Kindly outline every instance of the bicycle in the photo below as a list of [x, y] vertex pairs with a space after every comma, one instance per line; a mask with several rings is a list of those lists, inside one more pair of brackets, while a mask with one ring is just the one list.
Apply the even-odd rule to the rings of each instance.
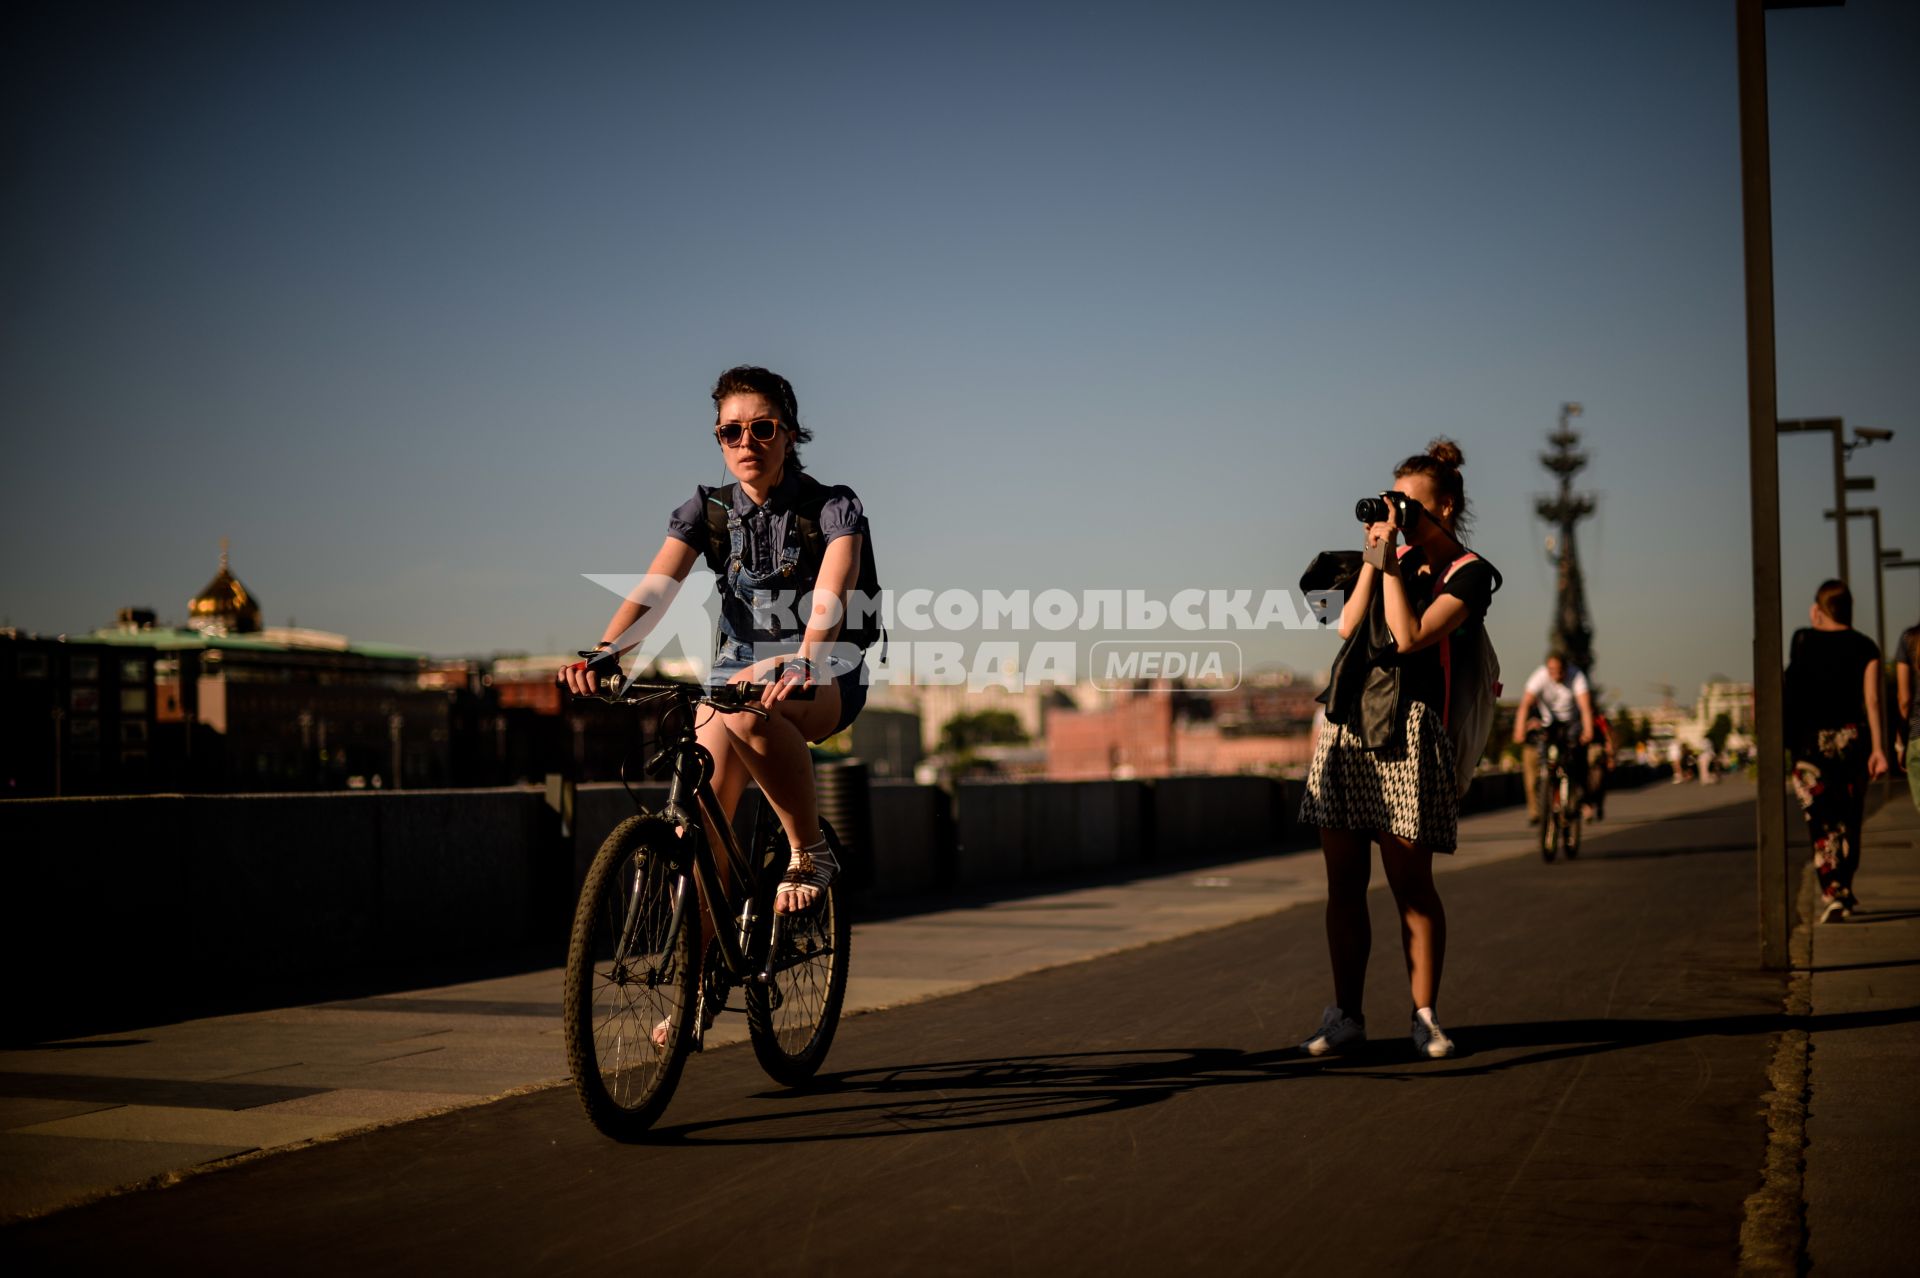
[[1540, 850], [1544, 861], [1552, 863], [1561, 852], [1570, 860], [1578, 856], [1582, 826], [1582, 787], [1575, 784], [1572, 768], [1585, 768], [1585, 750], [1576, 741], [1569, 743], [1565, 734], [1549, 728], [1543, 730], [1540, 751], [1542, 768], [1538, 786], [1541, 803]]
[[[716, 713], [767, 713], [758, 704], [763, 685], [702, 686], [672, 682], [625, 682], [603, 678], [601, 700], [638, 708], [666, 702], [660, 725], [666, 741], [646, 764], [646, 774], [672, 777], [666, 803], [658, 813], [642, 809], [616, 826], [597, 852], [581, 888], [569, 943], [563, 1016], [568, 1061], [580, 1100], [595, 1128], [618, 1141], [639, 1140], [667, 1107], [689, 1054], [702, 1046], [705, 1030], [726, 1007], [733, 988], [741, 988], [752, 1047], [762, 1068], [776, 1083], [800, 1087], [820, 1069], [834, 1038], [846, 992], [850, 924], [834, 881], [805, 912], [775, 913], [772, 898], [789, 860], [788, 842], [763, 803], [748, 852], [742, 851], [711, 787], [713, 759], [695, 737], [695, 711], [704, 706]], [[713, 849], [716, 840], [733, 874], [723, 882]], [[822, 830], [842, 865], [847, 864], [836, 837], [823, 821]], [[702, 907], [713, 926], [701, 928]]]

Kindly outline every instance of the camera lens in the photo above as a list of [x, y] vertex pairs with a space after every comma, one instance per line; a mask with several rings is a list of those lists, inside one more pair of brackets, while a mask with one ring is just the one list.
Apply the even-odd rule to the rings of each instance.
[[1364, 524], [1385, 522], [1389, 516], [1385, 500], [1377, 495], [1361, 498], [1355, 505], [1355, 517]]

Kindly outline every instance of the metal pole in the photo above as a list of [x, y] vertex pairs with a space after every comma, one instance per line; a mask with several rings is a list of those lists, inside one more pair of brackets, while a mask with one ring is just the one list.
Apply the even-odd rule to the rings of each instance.
[[[1882, 548], [1882, 534], [1881, 511], [1877, 506], [1850, 510], [1845, 513], [1848, 518], [1857, 517], [1869, 519], [1871, 523], [1872, 549], [1876, 594], [1876, 622], [1875, 639], [1884, 657], [1886, 652], [1885, 637], [1884, 570], [1886, 566]], [[1826, 511], [1825, 518], [1838, 519], [1837, 511]]]
[[1836, 421], [1833, 427], [1833, 455], [1838, 562], [1838, 578], [1850, 585], [1849, 534], [1845, 474], [1845, 453], [1842, 423]]
[[1870, 512], [1872, 530], [1873, 560], [1876, 589], [1876, 641], [1884, 658], [1887, 652], [1885, 635], [1884, 566], [1882, 551], [1881, 510], [1873, 507]]
[[1910, 559], [1890, 558], [1883, 563], [1882, 572], [1884, 581], [1884, 570], [1889, 569], [1920, 569], [1920, 559]]
[[1743, 231], [1745, 264], [1751, 539], [1753, 570], [1753, 663], [1759, 794], [1755, 821], [1761, 961], [1770, 970], [1790, 968], [1790, 927], [1785, 810], [1786, 783], [1781, 675], [1782, 667], [1778, 449], [1765, 28], [1762, 0], [1736, 0]]

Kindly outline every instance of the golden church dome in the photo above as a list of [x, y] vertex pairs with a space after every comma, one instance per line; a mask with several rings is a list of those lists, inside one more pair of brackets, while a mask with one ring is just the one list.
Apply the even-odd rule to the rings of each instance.
[[222, 538], [219, 570], [211, 581], [188, 602], [189, 624], [195, 630], [211, 635], [255, 633], [262, 629], [261, 611], [259, 602], [229, 568], [227, 540]]

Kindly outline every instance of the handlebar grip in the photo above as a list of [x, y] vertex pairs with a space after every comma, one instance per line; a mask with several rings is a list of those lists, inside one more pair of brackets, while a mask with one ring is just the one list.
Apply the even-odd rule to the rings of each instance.
[[[708, 696], [709, 701], [721, 706], [741, 706], [758, 705], [768, 685], [764, 683], [727, 684], [713, 690]], [[801, 700], [813, 700], [818, 686], [797, 687], [789, 696]]]

